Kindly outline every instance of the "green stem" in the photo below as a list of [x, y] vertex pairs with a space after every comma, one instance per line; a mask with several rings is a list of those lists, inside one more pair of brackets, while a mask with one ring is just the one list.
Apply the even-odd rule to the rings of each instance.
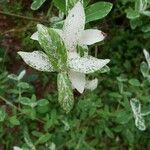
[[52, 0], [51, 4], [48, 10], [46, 17], [49, 17], [53, 7], [53, 0]]

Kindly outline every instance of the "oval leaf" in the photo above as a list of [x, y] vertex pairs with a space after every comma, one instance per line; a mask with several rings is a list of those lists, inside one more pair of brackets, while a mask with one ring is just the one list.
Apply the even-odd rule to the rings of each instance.
[[31, 3], [31, 8], [32, 10], [36, 10], [40, 8], [41, 6], [46, 0], [34, 0], [32, 4]]
[[63, 41], [59, 34], [59, 33], [56, 32], [55, 29], [45, 27], [44, 25], [39, 24], [37, 25], [38, 31], [38, 40], [41, 46], [49, 58], [50, 61], [53, 67], [57, 69], [64, 69], [66, 67], [67, 57], [67, 52]]
[[106, 16], [111, 10], [113, 5], [111, 3], [107, 2], [98, 2], [94, 4], [87, 7], [85, 11], [86, 15], [86, 23], [88, 23], [88, 22], [100, 19]]
[[18, 53], [22, 58], [25, 62], [27, 64], [31, 67], [39, 71], [50, 72], [54, 71], [54, 69], [51, 64], [48, 57], [44, 52], [40, 51], [26, 52], [20, 52], [22, 51], [18, 52]]
[[58, 76], [57, 80], [58, 92], [58, 100], [61, 106], [66, 112], [66, 113], [70, 112], [70, 111], [72, 108], [74, 103], [74, 99], [72, 90], [71, 83], [67, 74], [68, 73], [62, 72], [64, 73], [59, 73]]

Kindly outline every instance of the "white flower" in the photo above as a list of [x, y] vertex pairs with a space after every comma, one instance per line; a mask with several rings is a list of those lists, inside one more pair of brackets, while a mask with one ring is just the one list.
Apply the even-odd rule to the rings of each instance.
[[[85, 88], [93, 90], [96, 86], [92, 83], [96, 83], [97, 86], [97, 82], [93, 82], [90, 84], [90, 82], [86, 83], [85, 74], [92, 73], [96, 71], [101, 69], [103, 67], [110, 61], [109, 59], [105, 59], [105, 60], [95, 58], [91, 56], [85, 56], [81, 57], [77, 54], [76, 50], [78, 45], [85, 47], [88, 45], [90, 45], [103, 40], [105, 38], [101, 31], [96, 29], [92, 29], [84, 30], [85, 24], [85, 14], [83, 6], [79, 1], [70, 11], [65, 21], [64, 22], [63, 30], [57, 29], [54, 30], [60, 35], [63, 40], [65, 45], [68, 52], [68, 62], [70, 69], [68, 73], [70, 79], [72, 83], [73, 88], [77, 89], [82, 94]], [[23, 52], [19, 52], [19, 53], [26, 63], [30, 65], [32, 67], [38, 70], [43, 71], [47, 71], [49, 72], [54, 70], [50, 64], [48, 57], [45, 53], [37, 51], [34, 52], [30, 53]], [[30, 37], [34, 40], [38, 40], [38, 32], [36, 32]], [[88, 83], [91, 85], [87, 87]]]

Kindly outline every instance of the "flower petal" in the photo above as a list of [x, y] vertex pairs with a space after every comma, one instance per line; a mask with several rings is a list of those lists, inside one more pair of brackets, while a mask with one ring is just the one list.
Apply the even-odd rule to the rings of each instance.
[[85, 78], [85, 74], [77, 72], [72, 71], [71, 70], [68, 74], [73, 87], [74, 88], [78, 90], [78, 92], [83, 93], [85, 86], [85, 82], [86, 82]]
[[102, 31], [95, 29], [87, 29], [89, 30], [85, 30], [82, 35], [80, 41], [80, 43], [87, 45], [92, 45], [93, 44], [101, 41], [104, 40], [105, 37], [102, 33]]
[[37, 40], [38, 42], [38, 32], [34, 32], [30, 38], [34, 40]]
[[25, 62], [27, 64], [31, 67], [37, 70], [41, 71], [50, 72], [54, 71], [53, 67], [52, 67], [48, 57], [45, 53], [41, 51], [25, 52], [20, 51], [20, 52], [17, 53], [22, 57], [22, 58]]
[[98, 84], [98, 79], [96, 78], [92, 80], [87, 80], [86, 83], [85, 88], [91, 90], [92, 91], [96, 89]]
[[69, 13], [64, 23], [63, 29], [64, 33], [63, 31], [64, 42], [68, 51], [75, 51], [75, 49], [80, 38], [84, 29], [85, 23], [85, 14], [83, 6], [81, 3], [82, 2], [78, 2]]
[[68, 64], [71, 70], [87, 74], [90, 73], [92, 73], [99, 70], [103, 67], [108, 63], [109, 63], [110, 60], [108, 59], [98, 59], [94, 57], [90, 56], [86, 56], [88, 57], [81, 57], [73, 58], [68, 60]]

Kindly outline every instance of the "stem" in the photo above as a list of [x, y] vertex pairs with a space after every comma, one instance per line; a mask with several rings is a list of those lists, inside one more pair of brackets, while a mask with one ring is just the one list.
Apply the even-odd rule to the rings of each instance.
[[65, 3], [66, 7], [66, 17], [68, 14], [68, 0], [65, 0], [66, 5]]
[[[28, 115], [26, 113], [22, 112], [22, 110], [10, 102], [6, 99], [0, 95], [0, 99], [4, 101], [5, 103], [19, 111], [22, 115], [23, 114]], [[42, 120], [37, 118], [34, 119], [38, 121], [41, 123], [45, 124], [46, 123]]]
[[21, 32], [25, 31], [29, 28], [32, 28], [29, 26], [31, 26], [30, 22], [28, 25], [22, 28], [14, 28], [6, 31], [2, 33], [0, 33], [0, 35], [4, 35], [8, 33], [15, 32]]
[[5, 99], [4, 97], [0, 96], [0, 99], [4, 101], [4, 102], [12, 107], [17, 108], [17, 107], [10, 102]]
[[98, 47], [96, 45], [95, 47], [95, 57], [97, 57], [98, 51]]
[[10, 16], [22, 19], [29, 20], [37, 22], [43, 22], [47, 23], [50, 21], [46, 20], [43, 20], [35, 18], [25, 16], [17, 15], [15, 14], [2, 11], [0, 11], [0, 14], [8, 16]]
[[53, 7], [53, 0], [52, 0], [51, 4], [48, 10], [46, 17], [49, 17]]

